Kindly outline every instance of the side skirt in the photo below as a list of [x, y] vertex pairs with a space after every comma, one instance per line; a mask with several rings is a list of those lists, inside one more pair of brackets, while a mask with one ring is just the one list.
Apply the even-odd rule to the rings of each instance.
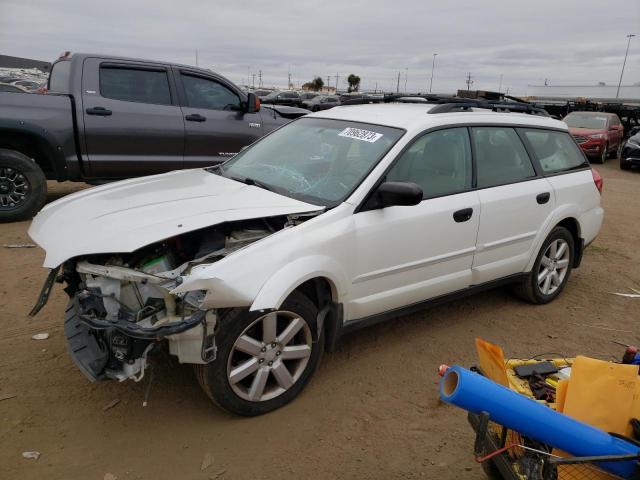
[[380, 323], [391, 319], [410, 314], [449, 302], [453, 300], [463, 298], [474, 294], [501, 286], [518, 283], [524, 281], [527, 277], [529, 273], [521, 273], [495, 280], [478, 285], [473, 285], [467, 288], [410, 305], [362, 318], [349, 321], [343, 325], [341, 334], [346, 334], [356, 330]]

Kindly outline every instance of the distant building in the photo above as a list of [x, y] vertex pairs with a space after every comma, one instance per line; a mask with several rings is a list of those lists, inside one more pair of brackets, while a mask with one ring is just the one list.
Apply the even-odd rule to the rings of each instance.
[[37, 69], [44, 73], [50, 71], [51, 67], [51, 63], [43, 61], [24, 58], [5, 55], [0, 55], [0, 68], [21, 69]]
[[[596, 85], [529, 85], [527, 88], [527, 97], [534, 99], [538, 98], [551, 99], [568, 99], [587, 98], [595, 101], [600, 100], [616, 100], [617, 85], [607, 85], [602, 82]], [[618, 101], [629, 100], [640, 101], [640, 84], [622, 85], [618, 96]]]

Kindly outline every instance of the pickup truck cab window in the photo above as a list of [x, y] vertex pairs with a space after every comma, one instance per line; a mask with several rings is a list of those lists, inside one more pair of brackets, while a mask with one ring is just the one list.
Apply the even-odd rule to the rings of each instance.
[[537, 129], [521, 129], [525, 137], [538, 160], [542, 169], [546, 173], [553, 173], [588, 166], [579, 148], [569, 134], [557, 131]]
[[476, 127], [472, 128], [477, 168], [477, 187], [483, 188], [519, 182], [536, 176], [535, 171], [522, 142], [513, 128], [503, 127]]
[[69, 93], [69, 84], [71, 68], [71, 61], [67, 60], [59, 61], [54, 63], [50, 74], [48, 90], [51, 92], [60, 93]]
[[185, 74], [181, 74], [181, 77], [185, 92], [188, 106], [194, 108], [200, 108], [220, 110], [241, 110], [241, 101], [238, 95], [220, 83], [210, 79]]
[[168, 78], [165, 70], [150, 70], [135, 68], [129, 68], [105, 66], [100, 66], [100, 92], [103, 97], [126, 101], [165, 105], [171, 105], [171, 96]]
[[416, 140], [400, 157], [387, 175], [386, 181], [401, 182], [413, 182], [419, 185], [423, 190], [424, 198], [436, 197], [463, 191], [470, 189], [472, 180], [472, 166], [469, 136], [466, 128], [453, 128], [427, 133]]

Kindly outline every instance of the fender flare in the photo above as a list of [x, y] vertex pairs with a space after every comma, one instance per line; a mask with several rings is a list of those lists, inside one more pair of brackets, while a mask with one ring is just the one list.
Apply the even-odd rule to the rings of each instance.
[[346, 293], [348, 283], [347, 276], [342, 267], [335, 259], [321, 255], [312, 255], [297, 259], [274, 273], [260, 289], [251, 306], [250, 311], [278, 309], [289, 295], [300, 285], [310, 279], [321, 277], [327, 279], [331, 286], [333, 301], [339, 303]]

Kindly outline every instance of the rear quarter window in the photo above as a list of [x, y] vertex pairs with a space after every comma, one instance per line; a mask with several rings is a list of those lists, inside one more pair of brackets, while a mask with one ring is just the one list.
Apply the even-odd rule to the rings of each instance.
[[529, 143], [542, 169], [546, 173], [553, 173], [571, 170], [582, 167], [587, 165], [587, 164], [580, 150], [568, 133], [548, 130], [526, 129], [520, 129]]
[[67, 60], [65, 61], [57, 61], [53, 66], [50, 74], [48, 90], [51, 92], [60, 93], [69, 93], [69, 87], [71, 67], [71, 61]]

